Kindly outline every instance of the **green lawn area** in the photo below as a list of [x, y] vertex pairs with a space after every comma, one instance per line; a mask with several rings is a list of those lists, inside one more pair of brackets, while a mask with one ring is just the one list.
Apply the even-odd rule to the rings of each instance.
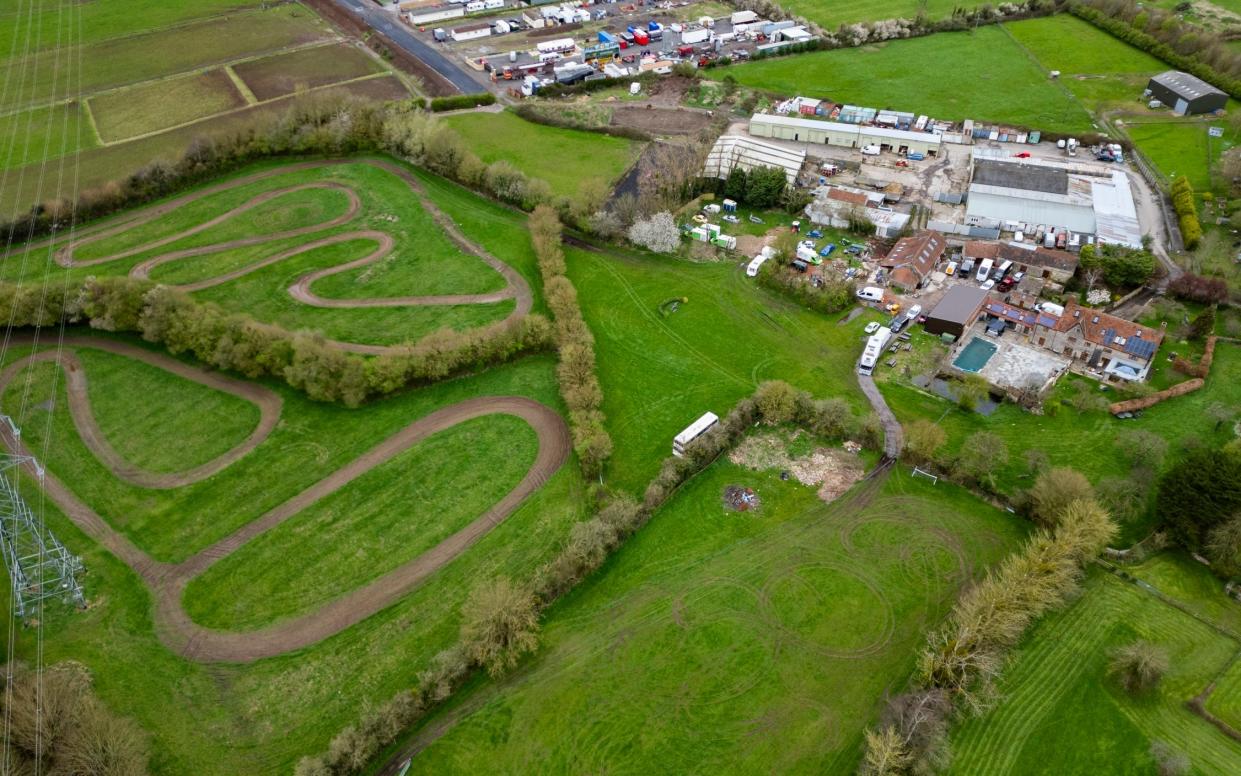
[[[6, 170], [46, 160], [56, 160], [79, 151], [97, 147], [98, 143], [83, 114], [81, 105], [75, 102], [14, 113], [0, 117], [0, 170]], [[53, 171], [67, 163], [48, 165]]]
[[[502, 574], [524, 579], [555, 553], [586, 502], [576, 464], [570, 461], [519, 509], [463, 555], [395, 605], [332, 638], [298, 652], [246, 665], [200, 665], [177, 658], [154, 637], [149, 597], [138, 578], [46, 504], [45, 515], [61, 540], [83, 557], [88, 573], [83, 580], [90, 606], [84, 613], [49, 605], [40, 630], [44, 662], [77, 659], [92, 669], [99, 695], [117, 712], [131, 717], [151, 732], [155, 774], [288, 774], [299, 756], [326, 748], [329, 739], [368, 703], [381, 701], [412, 685], [435, 653], [457, 639], [459, 606], [476, 580]], [[48, 450], [44, 463], [83, 499], [139, 545], [160, 559], [180, 560], [255, 518], [351, 461], [415, 419], [462, 399], [490, 395], [528, 396], [560, 409], [552, 356], [527, 359], [469, 377], [402, 394], [377, 405], [355, 410], [310, 401], [280, 384], [270, 385], [285, 401], [281, 421], [268, 439], [239, 463], [196, 485], [167, 491], [142, 490], [114, 480], [84, 448], [66, 411], [56, 411], [45, 438], [50, 383], [34, 382], [23, 436], [34, 450]], [[289, 527], [354, 532], [329, 550], [330, 536], [291, 536], [285, 553], [257, 553], [228, 580], [242, 605], [258, 601], [259, 585], [273, 585], [280, 600], [269, 604], [277, 614], [302, 590], [308, 600], [347, 590], [391, 564], [412, 558], [423, 542], [473, 505], [475, 487], [494, 493], [526, 453], [526, 431], [482, 423], [431, 440], [339, 500], [326, 501]], [[170, 459], [189, 442], [169, 431], [217, 438], [215, 417], [183, 405], [197, 400], [195, 393], [164, 389], [153, 400], [173, 402], [157, 409], [157, 418], [181, 412], [187, 416], [168, 429], [145, 423], [132, 431]], [[445, 512], [423, 511], [409, 490], [420, 477], [400, 464], [424, 465], [435, 478], [434, 505]], [[114, 383], [148, 386], [147, 366], [118, 364]], [[34, 660], [37, 631], [19, 629], [14, 647], [17, 659]], [[462, 455], [459, 446], [470, 441], [497, 447]], [[17, 396], [10, 391], [2, 406], [15, 413]], [[460, 470], [440, 478], [443, 466]], [[337, 511], [356, 508], [351, 517]]]
[[242, 63], [232, 68], [259, 101], [292, 93], [300, 89], [313, 88], [381, 72], [384, 68], [367, 52], [351, 44], [336, 44], [331, 46], [310, 48]]
[[[259, 408], [244, 399], [186, 379], [153, 366], [100, 350], [83, 349], [77, 354], [86, 373], [92, 412], [109, 444], [127, 461], [145, 470], [166, 473], [184, 471], [213, 460], [241, 443], [253, 432], [260, 419]], [[134, 396], [142, 396], [149, 406], [135, 407]], [[167, 444], [166, 439], [179, 439], [176, 445]], [[41, 370], [55, 369], [50, 365], [41, 365]]]
[[171, 79], [149, 82], [91, 98], [89, 104], [101, 139], [105, 142], [116, 142], [177, 126], [245, 105], [245, 100], [222, 68], [209, 72]]
[[[428, 550], [493, 506], [522, 479], [535, 459], [538, 444], [533, 430], [519, 418], [500, 415], [475, 419], [440, 432], [357, 479], [221, 561], [190, 583], [184, 599], [187, 611], [196, 622], [215, 629], [244, 631], [260, 628], [276, 620], [304, 614], [339, 596], [343, 589], [364, 585], [409, 559]], [[285, 558], [298, 558], [296, 565], [283, 562]]]
[[[784, 94], [828, 98], [836, 102], [905, 110], [943, 119], [1009, 123], [1049, 131], [1088, 131], [1092, 122], [1088, 113], [1049, 79], [1002, 28], [987, 25], [972, 32], [955, 32], [875, 45], [778, 58], [729, 68], [729, 72], [742, 84]], [[967, 78], [969, 87], [964, 89], [962, 79]]]
[[[612, 485], [638, 492], [654, 474], [661, 459], [669, 454], [673, 436], [708, 409], [721, 415], [765, 379], [784, 379], [821, 397], [843, 396], [861, 410], [864, 404], [852, 371], [865, 337], [862, 329], [869, 317], [839, 327], [835, 319], [808, 311], [760, 288], [734, 263], [696, 263], [664, 257], [598, 254], [573, 249], [568, 252], [569, 273], [596, 341], [605, 412], [616, 448], [607, 473]], [[676, 312], [663, 316], [659, 306], [670, 298], [687, 298]]]
[[[999, 682], [1000, 703], [981, 717], [967, 720], [951, 735], [952, 774], [1045, 774], [1156, 773], [1149, 745], [1158, 739], [1189, 756], [1195, 774], [1232, 774], [1241, 769], [1241, 747], [1184, 706], [1230, 664], [1240, 644], [1136, 586], [1096, 569], [1088, 575], [1084, 594], [1065, 610], [1047, 617], [1027, 638]], [[1167, 651], [1171, 668], [1155, 692], [1134, 700], [1105, 675], [1110, 651], [1137, 640], [1151, 641]], [[1218, 584], [1209, 594], [1225, 606], [1241, 607], [1224, 599]], [[1183, 568], [1177, 572], [1187, 577], [1208, 572]]]
[[[217, 217], [263, 193], [311, 183], [336, 182], [354, 188], [363, 202], [357, 215], [345, 224], [307, 234], [185, 259], [156, 267], [151, 276], [157, 281], [180, 284], [210, 279], [331, 235], [370, 230], [390, 234], [396, 242], [392, 251], [378, 262], [319, 280], [313, 290], [326, 298], [356, 299], [419, 295], [471, 294], [499, 290], [506, 284], [498, 272], [451, 243], [401, 179], [372, 166], [361, 164], [290, 172], [208, 196], [129, 231], [82, 246], [81, 261], [102, 258], [168, 238]], [[513, 311], [513, 300], [484, 304], [355, 308], [316, 308], [297, 301], [286, 290], [301, 274], [366, 257], [379, 247], [374, 238], [363, 236], [299, 254], [217, 286], [195, 292], [195, 296], [288, 328], [316, 330], [333, 339], [370, 344], [389, 344], [412, 341], [441, 328], [465, 329], [502, 319]], [[68, 274], [72, 281], [92, 275], [124, 274], [141, 261], [176, 250], [215, 245], [256, 234], [269, 234], [325, 223], [347, 212], [348, 200], [340, 190], [305, 189], [286, 193], [196, 234], [111, 262], [76, 268]], [[486, 248], [525, 274], [533, 287], [537, 287], [536, 272], [523, 217], [461, 189], [441, 185], [442, 207]], [[18, 262], [0, 270], [0, 276], [14, 281], [24, 269]], [[243, 175], [265, 167], [259, 165], [239, 172]], [[26, 266], [26, 272], [43, 270]]]
[[1074, 94], [1088, 110], [1096, 111], [1118, 106], [1130, 111], [1147, 112], [1142, 95], [1150, 76], [1167, 69], [1167, 65], [1146, 53], [1115, 38], [1071, 14], [1063, 14], [1005, 24], [1004, 28], [1029, 55], [1035, 58], [1045, 72], [1060, 70], [1059, 84]]
[[[607, 565], [547, 615], [540, 651], [501, 682], [480, 684], [455, 710], [429, 720], [422, 738], [435, 741], [414, 758], [412, 773], [482, 773], [538, 771], [544, 773], [855, 773], [863, 729], [879, 712], [885, 692], [904, 683], [925, 630], [943, 616], [960, 586], [1018, 545], [1024, 525], [953, 486], [913, 480], [898, 471], [874, 491], [874, 501], [822, 503], [810, 488], [721, 460], [686, 485]], [[720, 504], [723, 487], [740, 483], [753, 487], [763, 501], [758, 513], [727, 513]]]
[[[1010, 494], [1032, 483], [1023, 455], [1028, 450], [1040, 450], [1047, 454], [1053, 465], [1073, 467], [1095, 482], [1106, 476], [1125, 476], [1127, 466], [1113, 440], [1120, 432], [1137, 429], [1148, 430], [1168, 440], [1170, 459], [1179, 454], [1186, 442], [1218, 446], [1233, 438], [1233, 430], [1226, 425], [1217, 431], [1204, 410], [1215, 402], [1231, 407], [1241, 406], [1241, 348], [1222, 342], [1217, 345], [1213, 367], [1204, 389], [1149, 407], [1137, 421], [1120, 421], [1103, 411], [1079, 412], [1066, 403], [1053, 415], [1033, 415], [1012, 404], [1002, 404], [991, 416], [963, 412], [947, 400], [915, 388], [893, 371], [878, 372], [886, 400], [902, 424], [924, 417], [935, 421], [948, 433], [947, 452], [955, 452], [967, 436], [978, 431], [990, 431], [1004, 439], [1010, 452], [1009, 461], [996, 478], [1000, 490]], [[1123, 527], [1121, 543], [1143, 539], [1151, 524], [1145, 521]], [[1056, 395], [1066, 399], [1074, 390], [1074, 381], [1093, 388], [1098, 383], [1082, 378], [1061, 379]], [[1160, 354], [1181, 347], [1173, 342], [1166, 342]]]
[[[1211, 190], [1211, 167], [1224, 151], [1236, 144], [1241, 138], [1222, 121], [1182, 120], [1168, 118], [1146, 122], [1127, 121], [1124, 128], [1129, 137], [1158, 170], [1170, 180], [1183, 175], [1187, 176], [1197, 191]], [[1225, 135], [1221, 138], [1211, 138], [1207, 129], [1212, 126], [1224, 128]]]
[[[159, 29], [127, 2], [127, 27], [116, 31], [115, 37], [85, 44], [74, 56], [83, 62], [80, 74], [75, 72], [72, 84], [66, 84], [65, 55], [58, 60], [53, 50], [28, 57], [21, 75], [21, 89], [16, 82], [0, 99], [0, 110], [17, 108], [72, 94], [90, 95], [100, 91], [276, 51], [286, 47], [327, 39], [331, 33], [322, 20], [307, 7], [297, 4], [277, 5], [261, 10], [257, 8]], [[62, 14], [63, 36], [68, 36], [69, 14]], [[0, 31], [12, 21], [14, 15], [5, 15]], [[19, 28], [23, 37], [28, 32], [26, 23]], [[11, 63], [8, 57], [0, 62], [7, 68]]]
[[553, 127], [529, 122], [509, 112], [496, 113], [465, 113], [446, 116], [441, 119], [459, 133], [469, 148], [487, 164], [504, 159], [530, 177], [544, 179], [557, 195], [574, 196], [583, 182], [589, 179], [601, 180], [609, 184], [617, 180], [636, 158], [642, 146], [638, 142], [591, 132]]
[[921, 13], [932, 19], [948, 18], [956, 7], [967, 8], [983, 4], [979, 2], [953, 2], [949, 0], [846, 0], [840, 2], [830, 2], [826, 0], [787, 0], [781, 4], [783, 8], [831, 30], [842, 24], [900, 18], [913, 19]]
[[[82, 43], [89, 44], [146, 30], [181, 24], [206, 17], [226, 14], [258, 6], [257, 0], [206, 0], [190, 3], [155, 0], [127, 0], [125, 4], [103, 3], [89, 3], [75, 9], [73, 24]], [[56, 31], [68, 23], [66, 16], [55, 13], [60, 4], [55, 0], [34, 0], [17, 6], [6, 3], [6, 11], [0, 18], [0, 53], [6, 58], [21, 54], [28, 49], [37, 50], [56, 47]], [[25, 42], [28, 32], [32, 43]]]

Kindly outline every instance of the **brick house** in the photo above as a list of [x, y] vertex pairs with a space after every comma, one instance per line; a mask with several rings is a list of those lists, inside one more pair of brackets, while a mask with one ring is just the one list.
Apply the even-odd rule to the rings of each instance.
[[990, 321], [1002, 320], [1008, 328], [1029, 343], [1069, 358], [1075, 371], [1109, 380], [1145, 380], [1164, 335], [1164, 328], [1154, 329], [1093, 309], [1081, 307], [1073, 298], [1065, 306], [1065, 314], [1059, 317], [1018, 307], [998, 301], [988, 301], [981, 310]]
[[939, 231], [923, 230], [912, 236], [900, 239], [879, 265], [889, 269], [889, 282], [899, 287], [911, 292], [921, 287], [943, 255], [947, 241]]

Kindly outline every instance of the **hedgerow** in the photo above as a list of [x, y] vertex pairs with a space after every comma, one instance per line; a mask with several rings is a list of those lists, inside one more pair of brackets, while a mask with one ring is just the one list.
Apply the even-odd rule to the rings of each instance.
[[1173, 207], [1178, 217], [1183, 243], [1186, 249], [1191, 250], [1197, 247], [1202, 237], [1202, 230], [1198, 215], [1193, 188], [1186, 176], [1180, 176], [1173, 183], [1171, 187], [1171, 195]]

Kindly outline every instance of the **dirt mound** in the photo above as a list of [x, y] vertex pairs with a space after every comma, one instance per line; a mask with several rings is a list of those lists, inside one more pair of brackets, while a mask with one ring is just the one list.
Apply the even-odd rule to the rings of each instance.
[[819, 446], [799, 455], [791, 455], [788, 448], [802, 438], [802, 431], [797, 431], [790, 435], [777, 432], [765, 432], [749, 436], [728, 455], [733, 463], [757, 470], [785, 470], [802, 484], [817, 488], [819, 497], [825, 501], [833, 500], [845, 492], [864, 476], [864, 466], [857, 456], [842, 449], [835, 449]]
[[632, 128], [656, 135], [685, 135], [694, 134], [710, 123], [711, 117], [702, 112], [678, 108], [660, 108], [649, 105], [645, 107], [618, 107], [612, 112], [611, 125]]

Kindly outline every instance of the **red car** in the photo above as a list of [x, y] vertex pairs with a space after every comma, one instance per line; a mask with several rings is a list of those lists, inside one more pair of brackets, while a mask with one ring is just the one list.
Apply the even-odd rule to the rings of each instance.
[[1023, 152], [1025, 151], [1015, 154], [1015, 157], [1023, 159], [1029, 158], [1033, 155], [1029, 152]]

